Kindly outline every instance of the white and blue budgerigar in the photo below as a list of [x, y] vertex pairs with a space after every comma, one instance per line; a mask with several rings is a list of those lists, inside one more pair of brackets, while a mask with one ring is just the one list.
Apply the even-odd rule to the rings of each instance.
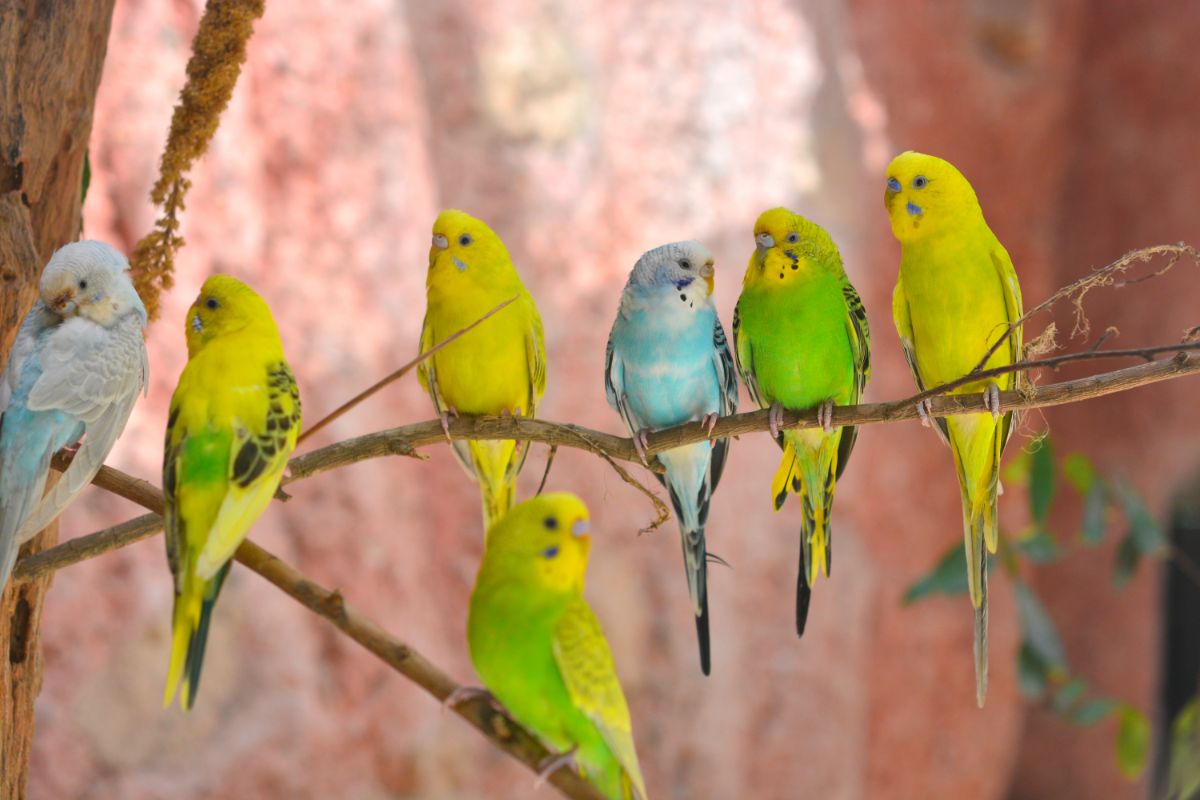
[[[125, 270], [129, 263], [118, 251], [98, 241], [82, 241], [66, 245], [53, 254], [40, 279], [40, 296], [21, 324], [0, 383], [0, 588], [7, 584], [20, 544], [50, 523], [93, 478], [127, 422], [138, 394], [147, 388], [148, 364], [143, 334], [147, 321], [146, 310]], [[53, 453], [82, 439], [82, 444], [58, 483], [43, 496]]]
[[[631, 271], [607, 345], [605, 380], [608, 403], [620, 413], [644, 461], [647, 433], [699, 419], [711, 430], [719, 417], [736, 413], [738, 398], [736, 368], [713, 302], [713, 257], [700, 242], [686, 241], [661, 246], [645, 253]], [[722, 472], [727, 454], [728, 440], [704, 441], [657, 453], [666, 473], [656, 476], [668, 489], [681, 531], [688, 586], [695, 613], [702, 671], [707, 675], [711, 664], [706, 579], [707, 558], [704, 532], [711, 498]]]

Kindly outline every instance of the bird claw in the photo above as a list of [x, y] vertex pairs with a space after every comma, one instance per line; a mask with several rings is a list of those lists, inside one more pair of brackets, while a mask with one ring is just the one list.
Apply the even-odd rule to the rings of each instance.
[[443, 700], [441, 705], [443, 710], [452, 709], [461, 703], [477, 699], [485, 699], [493, 709], [499, 712], [504, 712], [495, 698], [485, 687], [460, 686], [455, 689]]
[[719, 418], [718, 413], [711, 413], [704, 416], [701, 420], [701, 424], [708, 436], [710, 444], [713, 442], [712, 432]]
[[832, 401], [825, 401], [818, 406], [817, 413], [817, 421], [826, 434], [832, 433], [833, 429], [832, 421], [834, 405]]
[[564, 766], [571, 766], [574, 762], [577, 746], [573, 746], [569, 751], [548, 756], [538, 764], [538, 772], [534, 786], [535, 790], [541, 787], [555, 771]]
[[439, 417], [442, 428], [447, 441], [453, 441], [450, 434], [449, 427], [449, 421], [451, 417], [458, 418], [458, 412], [452, 405], [440, 413]]
[[783, 407], [777, 403], [771, 406], [768, 417], [770, 431], [773, 438], [778, 439], [780, 434], [779, 430], [783, 421]]
[[990, 383], [983, 393], [984, 406], [992, 415], [994, 420], [999, 418], [1001, 411], [1001, 406], [1000, 393], [996, 384]]
[[642, 428], [635, 432], [632, 437], [636, 452], [643, 464], [648, 465], [647, 453], [648, 439], [648, 434], [652, 431], [648, 428]]
[[927, 427], [931, 427], [932, 415], [932, 398], [926, 398], [917, 402], [916, 407], [918, 415], [921, 421], [922, 426]]

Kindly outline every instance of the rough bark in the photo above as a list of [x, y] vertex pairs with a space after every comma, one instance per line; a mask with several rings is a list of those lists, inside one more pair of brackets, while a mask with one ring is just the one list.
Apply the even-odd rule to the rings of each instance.
[[[6, 357], [20, 319], [32, 303], [42, 264], [55, 249], [77, 238], [80, 228], [80, 197], [82, 170], [112, 16], [113, 0], [37, 2], [33, 0], [0, 0], [0, 134], [0, 275], [4, 290], [0, 297], [0, 364]], [[40, 618], [48, 578], [12, 585], [0, 598], [0, 760], [0, 798], [20, 798], [25, 794], [34, 723], [33, 705], [41, 685]], [[28, 542], [22, 552], [36, 552], [56, 543], [58, 529], [53, 525]]]

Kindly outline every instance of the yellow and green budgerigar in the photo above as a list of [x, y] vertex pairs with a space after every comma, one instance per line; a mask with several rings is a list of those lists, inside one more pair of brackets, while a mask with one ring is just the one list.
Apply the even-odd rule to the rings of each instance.
[[210, 276], [186, 316], [188, 359], [171, 402], [166, 435], [163, 475], [165, 539], [175, 590], [171, 657], [163, 705], [169, 706], [178, 688], [184, 710], [195, 702], [212, 611], [238, 546], [275, 493], [297, 439], [301, 413], [298, 389], [284, 354], [278, 331], [265, 301], [245, 284], [227, 275]]
[[[583, 776], [607, 796], [616, 800], [645, 800], [647, 795], [635, 750], [630, 715], [605, 635], [582, 593], [590, 546], [588, 509], [578, 497], [569, 493], [546, 493], [517, 505], [491, 527], [469, 607], [468, 640], [472, 662], [485, 687], [519, 721], [551, 748], [570, 755]], [[562, 761], [552, 757], [542, 774], [550, 774]]]
[[[910, 151], [897, 156], [888, 167], [885, 202], [894, 235], [901, 242], [901, 264], [893, 298], [893, 317], [906, 357], [921, 391], [959, 379], [976, 369], [989, 349], [1023, 315], [1020, 288], [1010, 256], [987, 225], [973, 187], [953, 165], [937, 157]], [[939, 435], [951, 448], [960, 486], [970, 595], [975, 611], [975, 659], [977, 702], [982, 707], [987, 690], [987, 553], [996, 551], [998, 478], [1001, 455], [1015, 423], [1014, 412], [1000, 413], [1000, 391], [1015, 388], [1017, 377], [1011, 373], [958, 387], [952, 394], [983, 393], [990, 413], [958, 415], [934, 420]], [[1020, 327], [987, 358], [986, 369], [1018, 362], [1023, 348]], [[924, 423], [929, 424], [929, 403], [925, 400], [917, 407]]]
[[[835, 427], [832, 422], [834, 405], [858, 404], [870, 374], [870, 340], [867, 319], [861, 299], [847, 278], [837, 247], [824, 228], [785, 208], [774, 208], [760, 215], [754, 229], [756, 248], [748, 264], [733, 321], [734, 351], [739, 371], [752, 398], [761, 408], [769, 408], [771, 432], [785, 452], [771, 488], [775, 510], [780, 510], [789, 491], [800, 495], [802, 510], [800, 571], [797, 584], [796, 625], [798, 634], [803, 635], [813, 586], [819, 573], [831, 574], [830, 520], [836, 483], [846, 466], [858, 433], [853, 426]], [[779, 431], [784, 409], [817, 411], [820, 427]]]
[[[448, 433], [448, 418], [459, 414], [533, 416], [546, 388], [546, 361], [542, 322], [533, 299], [522, 283], [503, 242], [484, 222], [456, 209], [443, 211], [434, 223], [426, 284], [427, 306], [420, 342], [421, 353], [475, 322], [500, 304], [516, 296], [517, 300], [422, 363], [418, 368], [419, 383], [428, 391]], [[528, 451], [528, 441], [452, 441], [456, 455], [481, 488], [485, 531], [513, 505], [517, 477]]]

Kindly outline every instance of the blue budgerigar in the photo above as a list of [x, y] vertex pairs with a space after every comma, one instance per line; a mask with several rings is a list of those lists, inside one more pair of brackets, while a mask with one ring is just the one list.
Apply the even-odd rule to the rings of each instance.
[[[84, 241], [66, 245], [53, 254], [40, 279], [40, 296], [21, 324], [0, 383], [0, 589], [8, 581], [20, 544], [50, 523], [91, 481], [126, 424], [138, 394], [147, 387], [148, 365], [143, 333], [147, 320], [146, 311], [125, 271], [129, 265], [124, 256], [103, 242]], [[58, 483], [43, 496], [53, 453], [82, 439], [82, 444]]]
[[[713, 302], [713, 257], [706, 247], [695, 240], [668, 244], [646, 252], [636, 264], [627, 282], [607, 346], [605, 380], [608, 403], [620, 413], [644, 461], [647, 432], [693, 421], [703, 421], [710, 431], [719, 417], [736, 413], [738, 396], [735, 364]], [[708, 675], [711, 662], [709, 638], [705, 530], [711, 498], [723, 470], [729, 442], [723, 439], [713, 442], [705, 441], [657, 453], [666, 475], [656, 475], [669, 492], [680, 526], [690, 596], [694, 607], [702, 671]]]

